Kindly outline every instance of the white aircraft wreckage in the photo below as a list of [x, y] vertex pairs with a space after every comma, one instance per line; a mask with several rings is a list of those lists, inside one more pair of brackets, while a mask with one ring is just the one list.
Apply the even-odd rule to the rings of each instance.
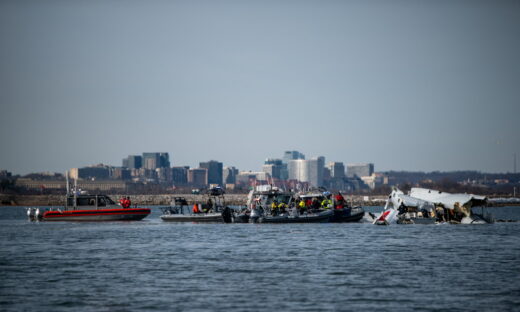
[[[381, 225], [387, 225], [395, 223], [400, 224], [431, 224], [440, 223], [463, 224], [478, 224], [493, 223], [494, 221], [491, 215], [484, 212], [484, 208], [487, 204], [487, 197], [470, 194], [453, 194], [436, 190], [420, 188], [412, 188], [408, 196], [398, 189], [393, 190], [386, 202], [384, 210], [378, 218], [377, 216], [372, 224]], [[482, 213], [478, 214], [471, 211], [473, 207], [482, 207]]]

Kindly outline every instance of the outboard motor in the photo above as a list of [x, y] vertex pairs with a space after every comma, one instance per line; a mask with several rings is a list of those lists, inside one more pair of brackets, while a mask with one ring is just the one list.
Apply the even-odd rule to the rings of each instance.
[[43, 210], [40, 210], [40, 208], [36, 208], [35, 213], [35, 220], [42, 220], [43, 216]]
[[34, 208], [27, 208], [27, 215], [29, 220], [31, 221], [35, 221], [36, 219], [35, 215], [36, 209]]
[[251, 211], [249, 222], [252, 223], [261, 223], [261, 219], [262, 219], [264, 214], [262, 208], [256, 207], [257, 208], [253, 208]]
[[223, 210], [222, 212], [222, 216], [225, 223], [233, 223], [234, 219], [233, 213], [230, 208], [226, 206]]

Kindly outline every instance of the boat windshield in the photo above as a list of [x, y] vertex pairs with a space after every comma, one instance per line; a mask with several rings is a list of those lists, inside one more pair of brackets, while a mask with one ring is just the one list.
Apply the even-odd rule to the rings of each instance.
[[278, 203], [282, 203], [289, 204], [291, 200], [291, 195], [287, 194], [270, 194], [268, 195], [263, 195], [259, 197], [260, 201], [260, 204], [264, 206], [268, 206], [272, 204], [275, 200]]
[[102, 196], [102, 197], [106, 202], [109, 205], [115, 205], [115, 203], [110, 197], [106, 196]]
[[105, 197], [101, 197], [103, 196], [99, 197], [98, 198], [98, 206], [102, 207], [106, 206], [106, 201]]
[[[116, 204], [107, 196], [102, 195], [94, 196], [96, 195], [87, 196], [81, 195], [83, 196], [78, 196], [76, 199], [76, 206], [96, 206], [96, 198], [97, 200], [97, 206], [101, 206], [114, 205]], [[71, 207], [74, 206], [74, 198], [75, 197], [71, 196], [67, 198], [67, 206]]]
[[96, 204], [95, 197], [78, 197], [77, 200], [77, 206], [95, 206]]

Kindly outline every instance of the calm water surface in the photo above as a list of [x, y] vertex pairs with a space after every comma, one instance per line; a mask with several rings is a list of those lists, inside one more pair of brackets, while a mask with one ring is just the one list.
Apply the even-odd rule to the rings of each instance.
[[[157, 208], [146, 220], [135, 222], [80, 223], [67, 222], [47, 223], [31, 223], [25, 220], [25, 210], [20, 207], [0, 207], [0, 311], [124, 311], [133, 310], [166, 311], [266, 311], [373, 310], [520, 311], [520, 223], [499, 223], [491, 225], [437, 225], [375, 226], [366, 223], [352, 224], [297, 224], [283, 225], [163, 223], [159, 218], [160, 212]], [[520, 206], [491, 209], [500, 219], [520, 219]]]

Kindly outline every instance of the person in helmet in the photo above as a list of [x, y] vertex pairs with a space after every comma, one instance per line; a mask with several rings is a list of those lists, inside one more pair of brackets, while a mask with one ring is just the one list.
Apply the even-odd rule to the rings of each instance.
[[302, 214], [306, 212], [307, 210], [307, 206], [305, 200], [302, 199], [301, 198], [297, 204], [297, 206], [299, 209], [300, 214]]
[[271, 214], [274, 216], [278, 215], [278, 205], [279, 205], [276, 199], [274, 200], [273, 201], [271, 205]]

